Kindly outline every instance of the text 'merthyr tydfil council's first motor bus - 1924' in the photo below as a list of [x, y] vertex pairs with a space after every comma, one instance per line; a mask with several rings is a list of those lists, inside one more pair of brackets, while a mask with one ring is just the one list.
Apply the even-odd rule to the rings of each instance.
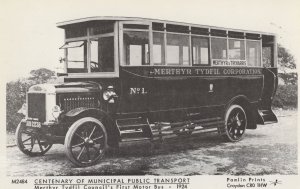
[[271, 109], [272, 100], [276, 91], [278, 81], [277, 76], [277, 53], [276, 38], [274, 34], [185, 23], [141, 18], [115, 17], [92, 17], [57, 23], [57, 26], [65, 30], [65, 43], [59, 48], [64, 51], [65, 57], [60, 60], [64, 65], [64, 73], [58, 74], [58, 84], [41, 84], [30, 87], [27, 94], [26, 103], [21, 110], [25, 116], [19, 125], [16, 132], [18, 148], [24, 153], [30, 156], [36, 156], [45, 154], [53, 144], [64, 144], [68, 159], [77, 166], [88, 166], [94, 164], [103, 157], [108, 147], [117, 148], [120, 143], [145, 140], [157, 144], [167, 137], [188, 137], [195, 133], [215, 132], [226, 139], [233, 142], [241, 140], [245, 133], [246, 129], [256, 129], [258, 124], [274, 123], [278, 121]]

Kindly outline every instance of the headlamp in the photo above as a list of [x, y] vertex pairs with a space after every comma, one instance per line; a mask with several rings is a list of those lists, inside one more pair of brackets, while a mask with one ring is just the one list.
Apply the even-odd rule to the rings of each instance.
[[108, 92], [107, 90], [103, 92], [103, 98], [106, 102], [110, 97], [111, 95], [109, 91]]

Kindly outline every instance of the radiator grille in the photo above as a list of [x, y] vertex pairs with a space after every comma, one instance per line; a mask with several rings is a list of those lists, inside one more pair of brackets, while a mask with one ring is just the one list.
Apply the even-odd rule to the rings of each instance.
[[65, 111], [63, 112], [67, 112], [72, 109], [80, 107], [95, 108], [98, 106], [98, 102], [96, 97], [94, 96], [79, 96], [75, 97], [63, 97], [61, 102], [62, 108]]
[[46, 117], [45, 100], [45, 94], [33, 93], [28, 93], [28, 117], [31, 118], [38, 118], [39, 121], [44, 122]]

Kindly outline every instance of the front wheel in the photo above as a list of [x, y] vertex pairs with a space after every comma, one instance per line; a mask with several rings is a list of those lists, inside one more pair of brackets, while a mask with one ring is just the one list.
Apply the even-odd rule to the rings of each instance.
[[16, 130], [16, 140], [18, 148], [25, 154], [29, 156], [39, 156], [43, 155], [48, 151], [49, 151], [52, 146], [52, 143], [43, 138], [46, 138], [37, 130], [33, 128], [27, 127], [24, 124], [20, 123], [19, 124]]
[[87, 118], [82, 118], [73, 123], [69, 129], [65, 138], [65, 148], [66, 154], [69, 160], [74, 164], [82, 167], [86, 166], [90, 166], [94, 164], [104, 156], [104, 153], [107, 147], [107, 134], [104, 125], [98, 120], [92, 117], [85, 117]]
[[245, 131], [247, 127], [247, 117], [245, 112], [243, 108], [239, 105], [231, 105], [227, 110], [225, 116], [225, 128], [226, 136], [227, 140], [234, 142], [236, 142], [242, 139], [245, 133]]

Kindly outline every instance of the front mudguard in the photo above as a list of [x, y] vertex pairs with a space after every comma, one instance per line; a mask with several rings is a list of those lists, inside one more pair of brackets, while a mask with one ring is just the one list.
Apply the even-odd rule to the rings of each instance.
[[108, 136], [108, 145], [112, 146], [116, 146], [120, 140], [120, 134], [119, 130], [116, 125], [114, 120], [104, 111], [100, 109], [95, 108], [79, 107], [81, 108], [76, 108], [71, 110], [65, 114], [63, 119], [64, 121], [69, 123], [68, 125], [70, 126], [76, 121], [81, 118], [88, 117], [93, 117], [99, 120], [104, 126], [107, 132]]

